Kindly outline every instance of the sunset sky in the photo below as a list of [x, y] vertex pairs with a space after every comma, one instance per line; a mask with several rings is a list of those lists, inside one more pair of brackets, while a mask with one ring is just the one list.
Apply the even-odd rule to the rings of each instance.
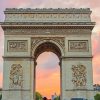
[[[70, 7], [77, 8], [90, 8], [92, 11], [92, 21], [96, 22], [96, 25], [94, 29], [93, 28], [92, 41], [93, 59], [93, 74], [94, 84], [100, 84], [100, 0], [0, 0], [0, 22], [4, 21], [4, 15], [3, 10], [4, 12], [5, 8], [72, 8]], [[40, 59], [40, 60], [36, 62], [38, 62], [37, 73], [37, 79], [38, 77], [37, 84], [37, 89], [41, 89], [39, 91], [50, 97], [51, 92], [54, 93], [54, 91], [58, 91], [59, 92], [59, 90], [57, 90], [57, 88], [59, 85], [59, 67], [57, 63], [58, 62], [57, 58], [58, 60], [57, 56], [51, 53], [48, 54], [46, 53], [43, 54], [41, 54], [38, 59]], [[3, 62], [2, 55], [3, 57], [4, 41], [4, 36], [3, 31], [0, 26], [0, 87], [2, 87], [2, 78]], [[41, 81], [45, 81], [45, 83], [48, 82], [48, 84], [47, 85], [41, 84], [40, 83]], [[50, 84], [54, 84], [54, 88], [51, 87]], [[50, 80], [55, 80], [54, 83], [49, 83], [53, 81]], [[46, 89], [48, 90], [46, 90], [44, 89], [43, 85], [44, 85]], [[48, 92], [47, 95], [45, 91], [48, 91]], [[46, 87], [50, 87], [48, 88], [46, 88]], [[42, 90], [44, 90], [44, 91], [41, 91]], [[48, 70], [49, 68], [49, 72]], [[53, 63], [50, 63], [51, 62]]]

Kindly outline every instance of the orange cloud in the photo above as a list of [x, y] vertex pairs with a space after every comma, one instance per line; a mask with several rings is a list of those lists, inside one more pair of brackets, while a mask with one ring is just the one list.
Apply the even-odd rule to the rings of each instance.
[[[52, 95], [56, 92], [59, 96], [60, 92], [60, 74], [59, 69], [55, 71], [54, 72], [49, 70], [50, 71], [46, 70], [48, 72], [45, 72], [50, 74], [47, 75], [46, 73], [46, 76], [44, 71], [40, 71], [40, 72], [36, 74], [39, 76], [44, 76], [44, 75], [47, 77], [43, 78], [45, 77], [40, 78], [42, 77], [37, 77], [36, 84], [36, 90], [40, 92], [43, 96], [48, 96], [46, 97], [51, 98], [51, 94]], [[41, 73], [45, 75], [38, 74]]]
[[93, 58], [93, 75], [94, 83], [96, 84], [100, 84], [100, 52], [98, 55]]
[[99, 54], [100, 54], [100, 32], [94, 34], [93, 32], [92, 37], [92, 45], [93, 55], [96, 56]]

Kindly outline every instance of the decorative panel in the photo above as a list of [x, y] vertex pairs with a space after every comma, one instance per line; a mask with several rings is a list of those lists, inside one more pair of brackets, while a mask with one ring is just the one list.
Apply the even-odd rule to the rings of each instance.
[[20, 88], [21, 87], [22, 89], [23, 85], [23, 70], [21, 65], [19, 64], [13, 64], [11, 67], [10, 74], [10, 78], [9, 76], [10, 80], [10, 88]]
[[80, 64], [76, 65], [72, 65], [72, 81], [74, 86], [79, 87], [86, 86], [87, 78], [86, 80], [86, 75], [87, 71], [86, 73], [86, 67], [84, 65]]
[[89, 51], [89, 47], [88, 40], [69, 40], [68, 43], [68, 51], [71, 52], [88, 52]]
[[8, 40], [7, 43], [7, 48], [8, 50], [6, 51], [11, 52], [27, 52], [28, 48], [28, 41], [26, 40]]

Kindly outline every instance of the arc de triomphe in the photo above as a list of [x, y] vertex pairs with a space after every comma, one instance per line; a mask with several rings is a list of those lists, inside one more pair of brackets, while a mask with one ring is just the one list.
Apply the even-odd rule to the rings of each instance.
[[90, 18], [91, 11], [89, 8], [83, 9], [84, 8], [77, 9], [73, 8], [69, 9], [59, 9], [61, 8], [55, 9], [51, 9], [53, 8], [48, 9], [42, 8], [44, 9], [29, 9], [31, 8], [23, 9], [22, 8], [18, 9], [15, 8], [9, 9], [8, 8], [4, 11], [5, 15], [5, 21], [1, 23], [1, 25], [4, 31], [4, 62], [3, 83], [3, 99], [1, 100], [34, 100], [35, 95], [35, 72], [36, 60], [39, 55], [43, 52], [46, 51], [50, 51], [56, 54], [58, 57], [60, 61], [60, 76], [61, 85], [60, 89], [61, 95], [61, 100], [74, 100], [71, 98], [82, 98], [90, 100], [93, 100], [93, 83], [92, 62], [92, 55], [91, 40], [91, 36], [92, 30], [95, 24], [95, 23], [91, 21], [91, 16]]

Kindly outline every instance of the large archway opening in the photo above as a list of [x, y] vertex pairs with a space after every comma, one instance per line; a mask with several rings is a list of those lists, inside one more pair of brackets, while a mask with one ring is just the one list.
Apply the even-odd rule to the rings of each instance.
[[46, 98], [50, 99], [54, 96], [57, 95], [55, 96], [59, 96], [60, 94], [60, 72], [59, 59], [56, 54], [55, 54], [52, 52], [43, 52], [42, 55], [41, 53], [37, 59], [36, 74], [36, 91], [42, 95], [44, 97], [48, 97]]
[[52, 98], [57, 96], [61, 96], [61, 58], [60, 60], [61, 56], [61, 52], [58, 46], [53, 43], [49, 42], [47, 42], [40, 44], [36, 49], [34, 54], [35, 58], [35, 92], [39, 92], [43, 97], [47, 97], [48, 99], [52, 99]]

